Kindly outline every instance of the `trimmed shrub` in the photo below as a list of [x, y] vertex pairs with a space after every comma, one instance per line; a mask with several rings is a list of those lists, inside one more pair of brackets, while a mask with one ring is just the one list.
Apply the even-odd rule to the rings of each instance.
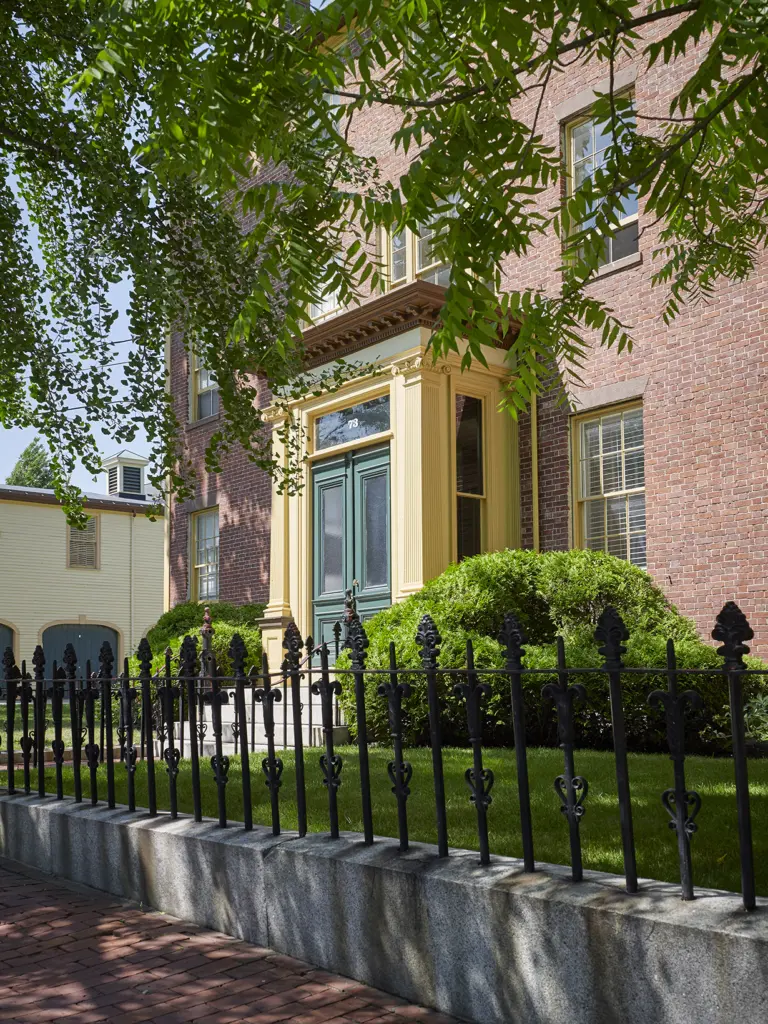
[[[667, 638], [674, 639], [679, 668], [723, 668], [714, 648], [698, 638], [693, 622], [678, 613], [645, 571], [604, 553], [582, 550], [546, 553], [510, 550], [473, 557], [449, 568], [417, 593], [364, 623], [369, 640], [367, 667], [380, 669], [389, 667], [389, 643], [395, 642], [398, 666], [418, 669], [421, 664], [415, 637], [421, 616], [430, 614], [442, 637], [439, 666], [459, 669], [466, 665], [466, 641], [472, 639], [477, 667], [504, 667], [503, 650], [497, 639], [506, 611], [514, 612], [528, 637], [524, 662], [528, 668], [551, 669], [556, 663], [555, 637], [563, 636], [568, 664], [572, 668], [598, 667], [602, 662], [593, 633], [602, 609], [611, 604], [623, 618], [630, 633], [624, 662], [627, 667], [665, 667]], [[651, 673], [623, 673], [622, 682], [628, 741], [634, 751], [666, 750], [665, 718], [646, 702], [652, 689], [666, 689], [665, 677]], [[704, 708], [688, 720], [688, 752], [717, 752], [727, 747], [724, 713], [728, 701], [727, 684], [722, 675], [703, 675], [681, 681], [681, 688], [695, 688], [703, 698]], [[612, 748], [608, 683], [605, 675], [584, 673], [571, 679], [586, 686], [588, 700], [575, 706], [577, 735], [580, 744], [598, 748]], [[558, 737], [552, 702], [541, 697], [541, 689], [553, 676], [524, 676], [527, 741], [533, 745], [557, 745]], [[492, 689], [485, 703], [484, 741], [490, 745], [507, 745], [513, 742], [508, 677], [484, 677]], [[461, 677], [440, 678], [444, 743], [467, 743], [466, 704], [452, 692]], [[410, 745], [429, 742], [426, 687], [423, 676], [413, 676], [411, 696], [404, 701], [406, 737]], [[389, 743], [386, 700], [377, 694], [379, 678], [366, 679], [366, 705], [370, 738]], [[348, 721], [354, 730], [355, 704], [351, 675], [343, 673], [341, 703]], [[337, 664], [340, 670], [349, 666], [348, 653], [344, 651]]]
[[[252, 665], [260, 667], [262, 647], [261, 633], [258, 627], [214, 621], [214, 630], [212, 638], [212, 649], [215, 655], [218, 670], [221, 675], [228, 676], [232, 674], [232, 666], [228, 651], [233, 635], [238, 632], [246, 645], [246, 673]], [[170, 647], [172, 654], [172, 672], [178, 672], [178, 654], [186, 633], [170, 639], [160, 652], [153, 652], [152, 673], [163, 672], [165, 665], [165, 648]], [[138, 659], [134, 656], [129, 663], [131, 676], [138, 676], [139, 671]], [[189, 634], [197, 636], [200, 641], [199, 631], [190, 630]], [[201, 649], [201, 643], [198, 642], [198, 653]]]
[[[147, 639], [154, 654], [161, 654], [175, 640], [185, 635], [198, 632], [203, 623], [203, 617], [205, 604], [194, 601], [189, 601], [177, 605], [159, 618], [157, 622], [147, 633]], [[208, 604], [215, 629], [220, 624], [242, 625], [256, 628], [256, 624], [263, 614], [264, 606], [260, 604], [247, 604], [238, 606], [225, 602], [213, 602]]]

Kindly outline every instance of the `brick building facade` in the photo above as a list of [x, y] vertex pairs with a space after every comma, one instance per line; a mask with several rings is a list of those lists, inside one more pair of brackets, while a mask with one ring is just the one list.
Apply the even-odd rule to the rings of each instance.
[[[763, 259], [748, 282], [719, 285], [710, 302], [686, 308], [670, 326], [663, 323], [664, 289], [651, 287], [659, 228], [645, 221], [640, 207], [638, 250], [605, 266], [588, 288], [629, 325], [636, 344], [630, 353], [593, 345], [577, 387], [569, 385], [570, 409], [550, 393], [539, 398], [535, 415], [522, 417], [514, 434], [512, 503], [515, 517], [507, 535], [524, 547], [563, 549], [585, 543], [581, 481], [574, 469], [577, 445], [585, 443], [581, 423], [624, 410], [642, 410], [644, 485], [632, 493], [644, 494], [647, 569], [672, 601], [708, 635], [718, 610], [726, 600], [737, 599], [756, 630], [755, 651], [768, 652], [768, 595], [765, 588], [768, 539], [768, 260]], [[171, 349], [171, 388], [183, 421], [188, 455], [199, 467], [201, 484], [195, 502], [174, 507], [171, 517], [171, 603], [191, 595], [189, 515], [217, 505], [220, 519], [220, 598], [237, 602], [266, 601], [270, 596], [270, 514], [272, 538], [276, 529], [270, 482], [241, 455], [231, 455], [219, 477], [204, 473], [201, 454], [217, 417], [189, 423], [191, 371], [181, 339], [174, 339]], [[545, 141], [564, 148], [570, 125], [587, 116], [594, 91], [606, 88], [607, 68], [572, 68], [553, 82], [539, 124]], [[700, 50], [670, 68], [660, 64], [647, 73], [629, 64], [619, 69], [616, 79], [634, 93], [636, 108], [647, 115], [661, 115], [701, 54]], [[395, 180], [405, 168], [405, 157], [390, 150], [388, 141], [398, 124], [395, 110], [372, 109], [356, 115], [350, 136], [359, 150], [377, 158], [383, 173]], [[306, 334], [309, 342], [320, 334], [331, 341], [324, 350], [335, 356], [356, 336], [355, 349], [379, 344], [398, 330], [385, 331], [372, 313], [366, 325], [364, 308], [340, 312]], [[552, 235], [522, 262], [511, 259], [505, 269], [511, 288], [540, 288], [553, 295], [560, 289], [561, 243]], [[547, 210], [557, 197], [555, 193], [540, 196], [540, 207]], [[453, 368], [451, 388], [462, 390], [462, 376]], [[290, 603], [278, 602], [285, 616]], [[403, 330], [414, 327], [404, 316]], [[397, 306], [392, 288], [389, 305]], [[382, 299], [371, 296], [371, 308]]]

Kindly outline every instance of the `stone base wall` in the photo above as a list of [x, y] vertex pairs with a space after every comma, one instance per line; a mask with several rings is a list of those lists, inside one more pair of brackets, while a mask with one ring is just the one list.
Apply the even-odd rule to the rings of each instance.
[[432, 847], [416, 843], [407, 854], [399, 854], [395, 840], [383, 839], [366, 848], [354, 833], [333, 842], [323, 835], [274, 837], [268, 829], [219, 828], [213, 823], [161, 815], [153, 820], [124, 810], [23, 796], [1, 796], [0, 801], [0, 854], [34, 867], [302, 959], [398, 995], [483, 1024], [733, 1024], [764, 1024], [768, 1007], [768, 901], [760, 899], [757, 911], [747, 916], [734, 894], [710, 891], [685, 904], [674, 885], [642, 881], [640, 895], [629, 897], [617, 876], [588, 871], [582, 884], [570, 882], [568, 869], [544, 865], [533, 875], [523, 874], [519, 860], [496, 857], [489, 868], [480, 868], [476, 852], [456, 851], [441, 861]]

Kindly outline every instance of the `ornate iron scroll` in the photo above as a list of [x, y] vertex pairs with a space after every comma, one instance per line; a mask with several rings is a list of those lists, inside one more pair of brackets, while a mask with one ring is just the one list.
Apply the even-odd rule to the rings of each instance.
[[323, 776], [323, 782], [327, 790], [328, 797], [330, 832], [331, 838], [339, 838], [339, 827], [337, 797], [337, 791], [341, 784], [342, 758], [335, 753], [333, 731], [334, 726], [333, 713], [334, 697], [341, 693], [341, 684], [335, 679], [331, 679], [329, 669], [329, 654], [327, 644], [323, 643], [320, 648], [321, 674], [320, 680], [312, 684], [311, 693], [320, 697], [325, 751], [320, 757], [320, 765]]
[[465, 771], [465, 780], [470, 790], [470, 800], [475, 806], [477, 815], [480, 861], [484, 866], [490, 862], [487, 816], [487, 811], [492, 801], [491, 792], [494, 782], [494, 773], [484, 767], [482, 755], [482, 733], [483, 717], [481, 705], [482, 698], [490, 695], [490, 684], [480, 682], [475, 667], [472, 641], [468, 638], [466, 646], [467, 672], [466, 682], [454, 685], [454, 692], [465, 700], [470, 745], [473, 753], [473, 766]]
[[445, 796], [439, 699], [437, 681], [437, 664], [441, 641], [441, 637], [433, 620], [429, 615], [424, 615], [420, 621], [415, 638], [418, 645], [423, 667], [426, 674], [430, 733], [436, 812], [436, 822], [439, 856], [444, 857], [448, 856], [448, 835]]
[[586, 700], [586, 691], [581, 684], [569, 685], [569, 678], [565, 660], [563, 638], [557, 637], [558, 683], [551, 682], [543, 686], [541, 695], [554, 700], [557, 710], [560, 745], [564, 755], [564, 773], [555, 779], [554, 786], [562, 805], [561, 810], [568, 820], [572, 867], [572, 878], [579, 882], [583, 876], [579, 823], [585, 812], [584, 801], [588, 792], [588, 783], [585, 777], [576, 775], [574, 763], [574, 747], [575, 743], [573, 715], [573, 705], [576, 700]]
[[280, 788], [283, 769], [283, 761], [276, 757], [274, 737], [275, 730], [274, 705], [282, 700], [282, 695], [279, 689], [272, 687], [267, 655], [262, 652], [262, 685], [256, 688], [255, 667], [252, 671], [255, 700], [263, 706], [263, 720], [267, 743], [267, 756], [262, 759], [262, 770], [266, 777], [265, 784], [269, 791], [270, 797], [273, 835], [280, 835], [280, 827], [278, 793]]
[[651, 692], [648, 699], [651, 706], [665, 711], [667, 736], [671, 759], [674, 766], [674, 788], [665, 790], [661, 798], [662, 802], [670, 817], [669, 827], [676, 832], [681, 879], [682, 897], [685, 901], [694, 899], [690, 839], [698, 827], [695, 820], [701, 806], [701, 797], [696, 791], [687, 791], [685, 779], [684, 752], [685, 714], [687, 708], [696, 709], [702, 706], [700, 695], [691, 689], [679, 694], [677, 686], [677, 669], [674, 642], [670, 639], [667, 644], [667, 671], [668, 691], [658, 689]]
[[506, 613], [498, 639], [505, 651], [505, 667], [510, 679], [510, 689], [513, 723], [513, 730], [516, 764], [524, 866], [526, 871], [532, 872], [535, 868], [527, 756], [525, 717], [522, 686], [523, 657], [526, 640], [525, 633], [513, 613]]
[[402, 700], [410, 696], [411, 688], [410, 683], [402, 683], [398, 681], [395, 644], [390, 641], [389, 650], [389, 680], [378, 685], [378, 693], [387, 699], [389, 725], [393, 746], [393, 759], [388, 762], [387, 770], [397, 802], [400, 851], [405, 852], [409, 846], [409, 839], [407, 817], [407, 799], [410, 794], [410, 783], [413, 772], [412, 765], [403, 758], [403, 739]]

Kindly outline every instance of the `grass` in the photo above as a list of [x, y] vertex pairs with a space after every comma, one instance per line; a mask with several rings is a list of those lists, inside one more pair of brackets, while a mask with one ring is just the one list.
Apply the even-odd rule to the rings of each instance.
[[[733, 764], [727, 759], [692, 757], [686, 760], [687, 786], [701, 793], [702, 807], [697, 819], [699, 829], [692, 841], [695, 885], [738, 891], [740, 884]], [[668, 816], [661, 803], [660, 794], [672, 784], [672, 768], [668, 756], [651, 754], [629, 754], [629, 763], [639, 875], [672, 882], [679, 881], [675, 834], [668, 826]], [[577, 751], [576, 768], [590, 783], [581, 830], [585, 868], [623, 873], [613, 756], [610, 752]], [[568, 865], [569, 861], [568, 831], [552, 781], [563, 770], [560, 750], [539, 748], [528, 751], [536, 860]], [[485, 765], [496, 774], [489, 820], [492, 853], [521, 856], [514, 751], [507, 749], [488, 749], [484, 754]], [[472, 758], [466, 749], [444, 749], [445, 782], [450, 844], [456, 848], [477, 849], [476, 816], [463, 775]], [[408, 810], [410, 837], [413, 841], [435, 842], [431, 757], [429, 749], [410, 749], [407, 755], [414, 768]], [[758, 893], [768, 895], [768, 760], [750, 761], [750, 782]], [[397, 836], [396, 806], [386, 768], [391, 752], [384, 747], [371, 747], [370, 754], [375, 831], [379, 835]], [[362, 832], [362, 822], [356, 747], [339, 747], [343, 765], [339, 795], [340, 824], [343, 830]], [[305, 750], [309, 831], [327, 832], [327, 797], [318, 763], [319, 749]], [[284, 830], [296, 829], [294, 754], [291, 750], [280, 753], [285, 765], [280, 793], [281, 824]], [[268, 792], [261, 769], [262, 752], [250, 756], [254, 823], [271, 825]], [[228, 817], [234, 821], [242, 820], [241, 760], [232, 756], [227, 791]], [[217, 817], [217, 793], [208, 759], [201, 760], [204, 815]], [[190, 762], [182, 761], [178, 781], [179, 810], [192, 812]], [[168, 780], [164, 763], [156, 763], [158, 807], [168, 808]], [[146, 764], [138, 764], [136, 776], [137, 805], [146, 807]], [[127, 803], [126, 773], [123, 764], [115, 763], [117, 802]], [[64, 767], [65, 793], [74, 793], [74, 769]], [[106, 767], [99, 768], [99, 798], [106, 798]], [[55, 793], [55, 768], [46, 769], [46, 790]], [[84, 799], [89, 798], [89, 774], [84, 764], [81, 770]], [[16, 785], [22, 780], [20, 770], [16, 770]], [[35, 772], [31, 790], [36, 791]]]

